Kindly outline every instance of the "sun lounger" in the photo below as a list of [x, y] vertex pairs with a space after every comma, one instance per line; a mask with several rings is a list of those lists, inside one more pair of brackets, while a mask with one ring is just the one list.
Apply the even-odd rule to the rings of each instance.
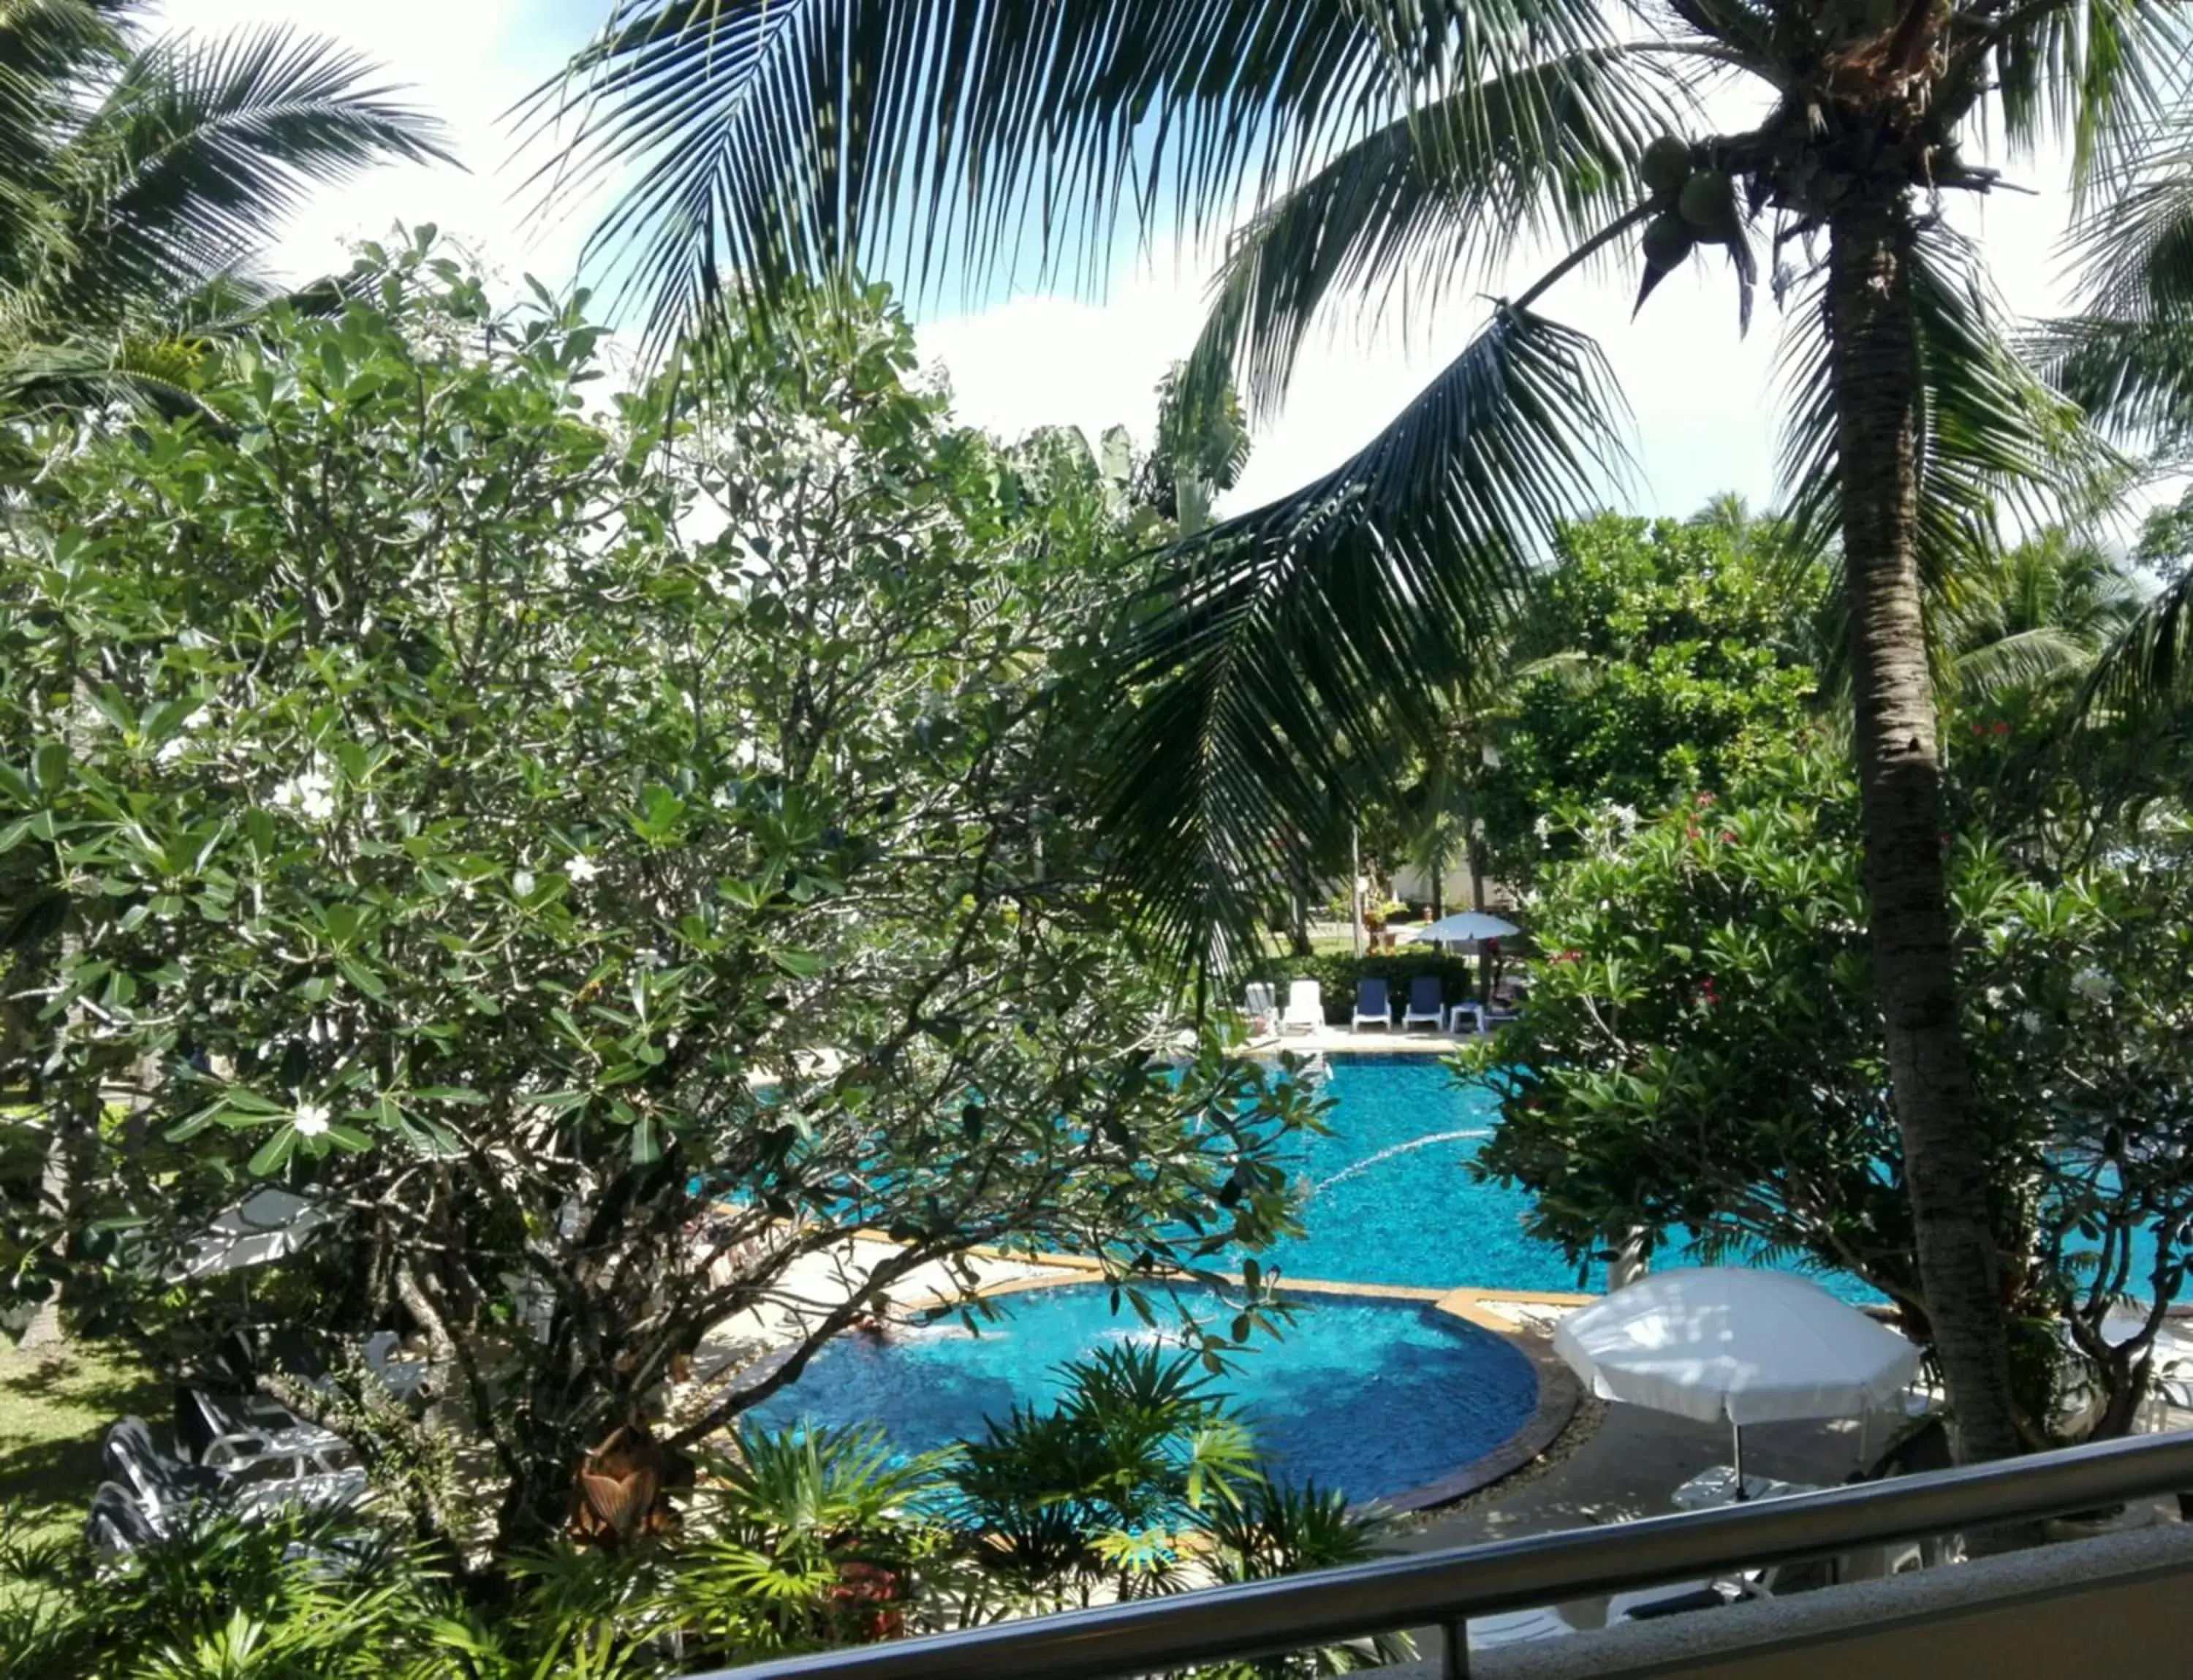
[[1434, 1030], [1443, 1029], [1445, 1025], [1443, 987], [1440, 979], [1433, 976], [1417, 976], [1411, 980], [1410, 995], [1401, 1022], [1401, 1029], [1405, 1032], [1418, 1023], [1429, 1024]]
[[163, 1536], [131, 1489], [114, 1481], [100, 1482], [91, 1500], [86, 1526], [86, 1539], [94, 1552], [113, 1558], [157, 1543]]
[[1283, 1032], [1313, 1032], [1325, 1026], [1325, 1018], [1320, 984], [1314, 980], [1297, 979], [1291, 983], [1288, 1001], [1281, 1024]]
[[1245, 989], [1245, 1013], [1250, 1022], [1251, 1031], [1259, 1034], [1268, 1029], [1276, 1019], [1277, 1010], [1272, 985], [1266, 983], [1251, 983]]
[[1394, 1025], [1386, 982], [1383, 978], [1368, 978], [1360, 980], [1350, 1030], [1360, 1031], [1367, 1023], [1391, 1031]]
[[1609, 1627], [1624, 1620], [1642, 1621], [1703, 1609], [1720, 1608], [1746, 1599], [1769, 1596], [1757, 1582], [1734, 1577], [1670, 1585], [1616, 1594], [1611, 1598], [1606, 1617]]
[[292, 1476], [330, 1473], [346, 1467], [352, 1454], [340, 1436], [261, 1398], [246, 1403], [186, 1387], [178, 1396], [177, 1437], [197, 1465], [232, 1474], [267, 1465], [286, 1465]]
[[1550, 1607], [1542, 1607], [1468, 1619], [1467, 1638], [1469, 1649], [1475, 1650], [1569, 1636], [1578, 1630]]
[[100, 1447], [108, 1481], [122, 1488], [134, 1499], [150, 1528], [161, 1533], [175, 1513], [200, 1500], [218, 1497], [226, 1482], [217, 1472], [177, 1459], [158, 1449], [146, 1423], [131, 1415], [110, 1426]]

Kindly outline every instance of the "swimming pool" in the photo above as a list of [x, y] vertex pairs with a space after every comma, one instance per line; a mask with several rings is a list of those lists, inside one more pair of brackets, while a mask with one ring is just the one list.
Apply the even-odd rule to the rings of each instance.
[[[1503, 1339], [1417, 1302], [1353, 1295], [1304, 1295], [1281, 1340], [1245, 1354], [1217, 1386], [1245, 1417], [1275, 1476], [1343, 1489], [1354, 1500], [1391, 1496], [1440, 1479], [1503, 1443], [1534, 1413], [1538, 1382], [1531, 1362]], [[877, 1423], [902, 1452], [925, 1452], [980, 1433], [986, 1417], [1003, 1417], [1015, 1402], [1044, 1404], [1057, 1396], [1056, 1366], [1108, 1340], [1157, 1337], [1126, 1307], [1114, 1316], [1107, 1286], [1073, 1284], [1019, 1293], [999, 1301], [1007, 1316], [973, 1333], [955, 1320], [893, 1333], [887, 1339], [842, 1336], [820, 1351], [799, 1380], [754, 1409], [764, 1425]], [[1181, 1294], [1200, 1317], [1198, 1297], [1231, 1316], [1211, 1292], [1189, 1288]]]

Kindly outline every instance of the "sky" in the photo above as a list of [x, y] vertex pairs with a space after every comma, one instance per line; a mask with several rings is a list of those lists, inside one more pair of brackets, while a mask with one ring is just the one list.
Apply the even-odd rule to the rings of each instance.
[[[379, 62], [413, 102], [442, 118], [463, 168], [390, 166], [313, 199], [283, 227], [271, 266], [300, 280], [346, 265], [347, 246], [404, 222], [432, 221], [467, 243], [512, 284], [529, 272], [557, 286], [572, 278], [593, 204], [563, 204], [541, 215], [507, 114], [527, 90], [553, 72], [608, 13], [608, 0], [383, 0], [341, 6], [326, 0], [163, 0], [162, 26], [197, 32], [274, 23], [333, 35]], [[1738, 335], [1733, 278], [1718, 254], [1669, 278], [1633, 324], [1635, 266], [1572, 274], [1540, 302], [1541, 312], [1599, 338], [1629, 400], [1635, 470], [1618, 500], [1639, 512], [1684, 515], [1726, 490], [1764, 507], [1774, 499], [1778, 310], [1763, 291], [1750, 335]], [[1117, 422], [1148, 440], [1158, 379], [1194, 340], [1212, 254], [1175, 251], [1169, 243], [1153, 253], [1119, 252], [1110, 279], [1095, 296], [1025, 284], [998, 291], [964, 313], [919, 307], [913, 312], [923, 353], [947, 370], [962, 419], [1011, 437], [1041, 424], [1077, 424], [1091, 436]], [[1519, 293], [1555, 253], [1519, 249], [1507, 271], [1432, 300], [1406, 323], [1346, 324], [1312, 342], [1282, 411], [1260, 421], [1247, 475], [1221, 506], [1239, 510], [1294, 489], [1346, 459], [1460, 351], [1483, 323], [1486, 296]], [[2016, 310], [2038, 315], [2062, 306], [2067, 289], [2055, 247], [2068, 215], [2061, 160], [2041, 158], [2013, 169], [2011, 180], [2036, 189], [1952, 206], [1954, 221], [1985, 240], [1998, 283]]]

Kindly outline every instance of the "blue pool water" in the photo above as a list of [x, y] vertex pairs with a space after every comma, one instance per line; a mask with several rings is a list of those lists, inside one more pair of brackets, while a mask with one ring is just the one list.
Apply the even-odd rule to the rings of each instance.
[[[1215, 1385], [1246, 1418], [1276, 1475], [1342, 1489], [1357, 1501], [1393, 1494], [1437, 1479], [1503, 1442], [1534, 1409], [1537, 1385], [1529, 1362], [1502, 1339], [1414, 1302], [1348, 1296], [1300, 1297], [1300, 1311], [1277, 1343], [1263, 1342]], [[1002, 1417], [1016, 1402], [1041, 1405], [1056, 1397], [1056, 1366], [1108, 1340], [1156, 1337], [1125, 1305], [1114, 1316], [1104, 1286], [1075, 1285], [1019, 1293], [1000, 1300], [1006, 1317], [973, 1333], [956, 1321], [892, 1333], [889, 1339], [844, 1336], [822, 1350], [798, 1381], [755, 1409], [764, 1425], [879, 1423], [902, 1452], [925, 1451], [980, 1433], [985, 1417]], [[1181, 1292], [1193, 1310], [1200, 1297], [1226, 1310], [1207, 1291]]]
[[1287, 1276], [1444, 1288], [1462, 1285], [1560, 1291], [1603, 1287], [1602, 1266], [1582, 1286], [1577, 1270], [1555, 1246], [1526, 1237], [1520, 1226], [1532, 1199], [1523, 1192], [1474, 1181], [1464, 1167], [1490, 1135], [1497, 1114], [1492, 1094], [1482, 1086], [1464, 1086], [1435, 1056], [1371, 1054], [1330, 1056], [1328, 1135], [1305, 1138], [1288, 1170], [1308, 1191], [1301, 1213], [1305, 1235], [1275, 1246], [1266, 1258]]
[[[1526, 1236], [1521, 1225], [1532, 1201], [1527, 1193], [1474, 1179], [1465, 1167], [1490, 1135], [1497, 1111], [1490, 1088], [1460, 1082], [1436, 1056], [1371, 1053], [1329, 1056], [1330, 1135], [1306, 1138], [1293, 1170], [1308, 1194], [1300, 1213], [1305, 1235], [1275, 1245], [1266, 1258], [1294, 1277], [1440, 1287], [1467, 1285], [1507, 1289], [1600, 1292], [1606, 1287], [1605, 1265], [1595, 1260], [1581, 1270], [1557, 1246]], [[1792, 1264], [1837, 1294], [1859, 1303], [1884, 1299], [1855, 1278]], [[1670, 1230], [1652, 1259], [1655, 1269], [1698, 1262], [1681, 1227]]]

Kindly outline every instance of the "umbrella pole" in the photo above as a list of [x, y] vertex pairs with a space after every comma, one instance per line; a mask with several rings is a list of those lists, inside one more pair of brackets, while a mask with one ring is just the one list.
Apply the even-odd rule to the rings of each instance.
[[1741, 1425], [1732, 1420], [1732, 1449], [1734, 1480], [1734, 1500], [1739, 1503], [1746, 1499]]

